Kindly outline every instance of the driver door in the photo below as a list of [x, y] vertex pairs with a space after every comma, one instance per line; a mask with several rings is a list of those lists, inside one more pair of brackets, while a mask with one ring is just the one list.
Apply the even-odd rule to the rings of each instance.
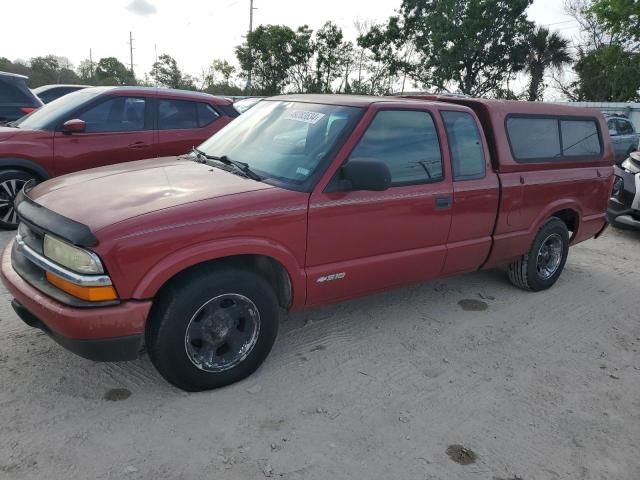
[[150, 98], [142, 96], [108, 96], [73, 116], [86, 122], [86, 132], [69, 134], [56, 130], [54, 137], [54, 162], [55, 174], [59, 175], [107, 165], [155, 157], [155, 135], [150, 114]]
[[445, 161], [440, 141], [444, 134], [440, 118], [429, 109], [408, 109], [372, 107], [363, 120], [368, 126], [345, 160], [362, 158], [386, 163], [392, 173], [392, 187], [385, 191], [340, 191], [340, 168], [336, 170], [331, 180], [324, 187], [321, 182], [311, 196], [308, 221], [307, 280], [307, 300], [310, 305], [338, 301], [408, 283], [434, 278], [441, 273], [446, 255], [446, 244], [451, 223], [452, 187], [449, 162]]

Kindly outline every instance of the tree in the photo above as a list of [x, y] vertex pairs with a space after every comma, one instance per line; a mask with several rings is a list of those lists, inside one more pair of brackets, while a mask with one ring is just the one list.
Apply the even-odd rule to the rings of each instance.
[[353, 48], [352, 44], [343, 40], [343, 32], [339, 27], [331, 22], [327, 22], [316, 34], [315, 46], [316, 52], [316, 76], [315, 87], [319, 93], [331, 93], [333, 82], [342, 75], [343, 70], [349, 63], [352, 54]]
[[538, 27], [528, 38], [528, 46], [529, 52], [527, 58], [527, 64], [526, 69], [530, 76], [530, 80], [528, 90], [528, 101], [536, 101], [542, 98], [544, 87], [544, 80], [545, 74], [548, 69], [554, 69], [559, 70], [571, 63], [572, 59], [569, 50], [569, 41], [563, 38], [557, 32], [551, 33], [548, 28]]
[[264, 95], [272, 95], [281, 93], [286, 86], [290, 71], [296, 61], [293, 53], [297, 41], [296, 34], [291, 28], [283, 25], [261, 25], [248, 35], [244, 44], [236, 48], [236, 55], [241, 67], [243, 77], [247, 78], [251, 72], [252, 83], [249, 93], [256, 93]]
[[313, 39], [313, 31], [307, 25], [303, 25], [296, 30], [296, 35], [292, 50], [293, 65], [290, 70], [290, 80], [296, 93], [302, 93], [314, 90], [314, 82], [315, 77], [312, 62], [316, 52], [316, 45]]
[[621, 102], [636, 101], [640, 98], [638, 94], [640, 88], [640, 54], [633, 52], [625, 51], [621, 45], [613, 45], [611, 46], [603, 46], [589, 52], [580, 51], [578, 60], [574, 67], [578, 78], [567, 92], [572, 99], [583, 101]]
[[94, 80], [95, 64], [90, 59], [85, 59], [80, 62], [77, 68], [77, 74], [79, 78], [82, 82], [89, 83]]
[[176, 60], [171, 56], [167, 54], [160, 54], [158, 61], [153, 64], [152, 69], [149, 75], [154, 80], [156, 84], [168, 88], [182, 89], [189, 90], [196, 90], [194, 79], [188, 75], [184, 75], [178, 66]]
[[402, 91], [404, 92], [407, 74], [415, 73], [411, 60], [415, 51], [415, 45], [402, 32], [399, 17], [391, 17], [386, 25], [369, 25], [368, 30], [361, 28], [358, 43], [362, 50], [361, 55], [365, 55], [364, 71], [369, 77], [365, 79], [362, 74], [362, 68], [359, 67], [358, 80], [352, 83], [353, 92], [372, 95], [386, 95], [391, 93], [394, 85], [398, 79], [398, 75], [402, 74]]
[[408, 72], [415, 81], [434, 88], [438, 91], [455, 91], [474, 96], [483, 96], [499, 89], [508, 78], [525, 67], [527, 51], [525, 41], [533, 27], [525, 12], [533, 0], [407, 0], [403, 0], [398, 16], [391, 17], [386, 27], [382, 32], [381, 45], [399, 50], [401, 46], [414, 45], [416, 60], [409, 65]]
[[95, 80], [97, 85], [135, 85], [136, 82], [134, 77], [124, 64], [114, 57], [106, 57], [100, 59], [95, 68]]
[[231, 79], [236, 72], [236, 67], [231, 64], [226, 60], [214, 59], [207, 71], [203, 71], [202, 80], [202, 85], [201, 89], [208, 93], [222, 95], [242, 95], [242, 89], [232, 83]]
[[32, 88], [48, 84], [59, 83], [58, 79], [60, 67], [58, 60], [55, 56], [51, 55], [36, 57], [31, 58], [29, 64], [31, 71], [29, 75], [30, 79], [29, 83]]
[[[619, 35], [631, 42], [640, 43], [640, 2], [636, 0], [595, 0], [588, 10], [589, 14], [593, 14], [603, 29], [614, 35]], [[639, 46], [635, 44], [635, 49]]]

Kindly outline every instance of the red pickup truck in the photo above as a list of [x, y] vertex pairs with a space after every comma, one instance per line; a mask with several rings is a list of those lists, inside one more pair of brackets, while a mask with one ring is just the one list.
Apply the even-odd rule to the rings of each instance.
[[17, 315], [79, 355], [96, 360], [134, 360], [145, 346], [155, 366], [170, 383], [189, 391], [219, 387], [240, 380], [254, 371], [266, 358], [276, 338], [279, 313], [336, 302], [398, 286], [461, 273], [506, 266], [512, 283], [535, 292], [553, 286], [564, 268], [569, 246], [600, 235], [606, 226], [606, 211], [613, 180], [614, 155], [604, 118], [597, 111], [536, 103], [494, 101], [452, 97], [384, 98], [338, 96], [282, 96], [264, 100], [186, 156], [135, 162], [85, 171], [25, 187], [16, 202], [21, 222], [17, 236], [4, 251], [1, 272]]

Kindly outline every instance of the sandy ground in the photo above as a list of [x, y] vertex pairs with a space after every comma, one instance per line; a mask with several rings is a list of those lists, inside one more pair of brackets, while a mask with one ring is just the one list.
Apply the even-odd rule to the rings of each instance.
[[[277, 344], [264, 366], [248, 380], [222, 390], [188, 395], [164, 383], [146, 358], [131, 363], [101, 364], [85, 361], [63, 350], [41, 333], [22, 324], [11, 310], [6, 291], [0, 300], [0, 479], [247, 479], [271, 477], [285, 479], [444, 479], [534, 480], [577, 479], [636, 480], [640, 478], [640, 348], [639, 296], [640, 234], [611, 230], [602, 238], [573, 248], [564, 274], [554, 289], [535, 295], [512, 288], [503, 272], [487, 272], [421, 285], [285, 318]], [[447, 456], [447, 449], [458, 460], [476, 461], [462, 466]], [[5, 244], [10, 235], [3, 232], [0, 241]]]

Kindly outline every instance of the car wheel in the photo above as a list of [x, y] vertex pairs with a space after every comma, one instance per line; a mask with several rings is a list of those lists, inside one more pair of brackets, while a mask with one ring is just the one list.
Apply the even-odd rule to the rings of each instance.
[[26, 172], [18, 170], [5, 170], [0, 172], [0, 228], [7, 229], [13, 229], [17, 228], [19, 221], [14, 203], [17, 195], [26, 183], [36, 177]]
[[164, 378], [177, 387], [187, 391], [199, 391], [217, 388], [236, 382], [250, 375], [260, 366], [269, 354], [277, 335], [279, 320], [279, 310], [277, 298], [269, 283], [261, 276], [251, 271], [238, 268], [214, 268], [207, 266], [194, 269], [178, 277], [161, 293], [161, 297], [154, 303], [147, 332], [147, 348], [153, 364]]
[[539, 291], [547, 289], [556, 283], [564, 268], [568, 256], [569, 242], [569, 234], [566, 224], [560, 219], [553, 217], [546, 221], [539, 230], [528, 253], [508, 267], [509, 278], [514, 285], [527, 291]]

